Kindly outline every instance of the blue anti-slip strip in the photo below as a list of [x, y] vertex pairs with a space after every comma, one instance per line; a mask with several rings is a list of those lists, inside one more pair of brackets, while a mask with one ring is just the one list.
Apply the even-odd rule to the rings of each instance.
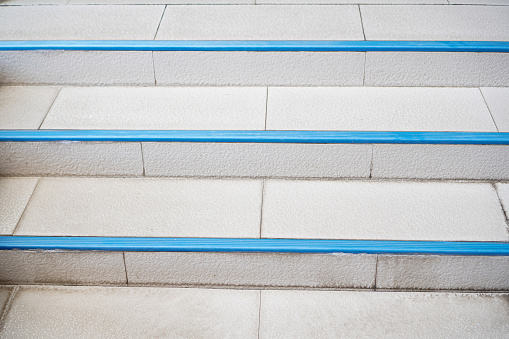
[[322, 143], [326, 144], [347, 143], [369, 143], [412, 144], [466, 144], [509, 145], [509, 133], [459, 132], [388, 132], [366, 131], [228, 131], [206, 130], [0, 130], [0, 141], [25, 142], [68, 141], [94, 141], [117, 142], [210, 142], [233, 143]]
[[318, 51], [357, 51], [361, 52], [368, 51], [403, 51], [426, 52], [509, 52], [509, 42], [489, 41], [248, 41], [242, 40], [224, 41], [212, 40], [208, 41], [188, 40], [183, 41], [161, 40], [55, 40], [43, 41], [37, 40], [35, 41], [0, 41], [0, 51], [41, 50], [70, 50], [93, 51]]
[[175, 252], [273, 252], [296, 253], [355, 253], [378, 254], [407, 254], [505, 256], [509, 256], [509, 243], [481, 242], [410, 241], [356, 240], [325, 240], [303, 239], [239, 239], [217, 238], [164, 238], [88, 237], [48, 237], [0, 236], [0, 250], [75, 250], [124, 251]]

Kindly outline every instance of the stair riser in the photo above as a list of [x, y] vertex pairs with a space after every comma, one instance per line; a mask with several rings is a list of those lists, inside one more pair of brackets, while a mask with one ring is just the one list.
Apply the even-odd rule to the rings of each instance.
[[0, 147], [0, 176], [126, 176], [173, 177], [234, 177], [257, 178], [374, 178], [509, 180], [509, 146], [499, 145], [362, 144], [302, 144], [246, 143], [116, 142], [1, 142]]
[[258, 52], [170, 51], [155, 52], [145, 51], [0, 51], [1, 84], [70, 85], [132, 85], [149, 86], [153, 85], [176, 86], [323, 86], [454, 86], [460, 87], [499, 86], [509, 86], [509, 53], [432, 52]]
[[110, 252], [88, 251], [0, 251], [0, 284], [70, 284], [85, 285], [89, 284], [203, 286], [250, 288], [293, 288], [348, 289], [424, 290], [505, 291], [509, 291], [509, 256], [452, 256], [416, 255], [323, 254], [273, 253], [215, 253], [193, 252]]

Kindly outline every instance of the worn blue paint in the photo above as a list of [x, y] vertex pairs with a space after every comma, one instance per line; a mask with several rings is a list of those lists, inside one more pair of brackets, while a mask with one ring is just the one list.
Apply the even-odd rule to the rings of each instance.
[[52, 40], [48, 41], [0, 41], [0, 51], [39, 50], [123, 51], [318, 51], [404, 51], [427, 52], [509, 52], [509, 42], [489, 41], [237, 41], [217, 41], [213, 40], [207, 41], [190, 40], [180, 41], [156, 40]]
[[205, 130], [0, 130], [0, 141], [26, 142], [63, 141], [97, 141], [120, 142], [206, 142], [243, 143], [323, 143], [327, 144], [344, 143], [380, 143], [403, 144], [476, 144], [499, 145], [509, 145], [509, 133], [459, 132], [389, 132], [367, 131], [227, 131]]
[[303, 239], [250, 239], [208, 238], [152, 238], [130, 237], [48, 237], [16, 236], [0, 236], [0, 250], [70, 250], [129, 251], [172, 252], [273, 252], [296, 253], [355, 253], [378, 254], [415, 254], [505, 256], [509, 256], [509, 243], [491, 242], [455, 242], [433, 241], [394, 241], [372, 240], [325, 240]]

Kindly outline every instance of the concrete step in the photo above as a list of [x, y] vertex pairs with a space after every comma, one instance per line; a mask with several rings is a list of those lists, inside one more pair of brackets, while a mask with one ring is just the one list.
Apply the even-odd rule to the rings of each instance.
[[0, 6], [0, 40], [140, 40], [144, 41], [187, 40], [238, 40], [238, 46], [232, 49], [192, 50], [180, 48], [168, 50], [140, 48], [114, 50], [87, 46], [79, 48], [54, 50], [22, 50], [3, 46], [0, 54], [1, 84], [121, 85], [262, 86], [266, 85], [309, 86], [508, 86], [509, 55], [504, 53], [450, 50], [422, 49], [417, 52], [410, 52], [399, 49], [369, 49], [359, 47], [336, 51], [325, 50], [315, 51], [296, 49], [282, 51], [278, 48], [246, 51], [241, 41], [272, 40], [353, 41], [419, 41], [458, 41], [505, 42], [509, 40], [508, 30], [509, 6], [359, 5], [278, 5], [270, 6], [196, 5], [74, 5], [70, 6]]
[[254, 338], [304, 338], [343, 337], [348, 338], [371, 337], [383, 338], [432, 337], [463, 338], [466, 332], [472, 338], [502, 338], [509, 330], [509, 307], [507, 294], [419, 293], [298, 291], [195, 289], [113, 287], [28, 286], [0, 288], [4, 300], [9, 299], [0, 334], [4, 337], [12, 338], [36, 336], [40, 338], [88, 337], [113, 338], [136, 337], [159, 337], [184, 338], [195, 337], [220, 338], [231, 337]]
[[328, 181], [124, 179], [74, 178], [5, 178], [0, 180], [5, 208], [2, 212], [2, 234], [9, 236], [0, 238], [0, 283], [124, 284], [146, 285], [331, 288], [434, 290], [509, 290], [509, 237], [506, 211], [509, 204], [509, 188], [507, 184], [468, 183]]
[[[509, 88], [465, 88], [285, 87], [72, 87], [0, 86], [0, 127], [2, 131], [0, 174], [4, 176], [56, 176], [60, 175], [101, 176], [299, 178], [394, 178], [509, 180], [509, 148], [501, 141], [509, 130]], [[446, 133], [435, 139], [427, 137], [436, 132], [476, 132], [454, 138], [455, 133]], [[181, 131], [183, 137], [170, 139], [161, 136]], [[367, 138], [370, 132], [381, 132], [387, 139], [377, 137]], [[323, 130], [340, 133], [345, 138], [331, 137]], [[72, 130], [82, 136], [65, 135], [59, 130]], [[26, 139], [22, 129], [36, 133]], [[482, 139], [479, 133], [491, 133], [489, 139]], [[98, 133], [94, 134], [90, 130], [113, 130]], [[393, 134], [394, 131], [404, 131], [410, 134]], [[214, 134], [208, 130], [225, 131]]]

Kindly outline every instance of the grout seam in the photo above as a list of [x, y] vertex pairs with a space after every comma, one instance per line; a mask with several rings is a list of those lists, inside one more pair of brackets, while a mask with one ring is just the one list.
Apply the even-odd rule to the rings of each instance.
[[126, 284], [129, 285], [127, 270], [126, 264], [125, 253], [126, 252], [122, 252], [123, 256], [123, 260], [125, 273], [126, 280]]
[[35, 186], [30, 197], [27, 202], [23, 211], [19, 218], [17, 223], [11, 234], [12, 235], [14, 236], [19, 227], [20, 224], [22, 219], [25, 214], [32, 199], [37, 189], [42, 178], [38, 178]]
[[160, 19], [159, 23], [157, 27], [156, 32], [154, 36], [153, 40], [155, 40], [158, 33], [158, 31], [162, 22], [166, 9], [168, 5], [166, 4], [163, 10], [163, 12]]
[[365, 86], [366, 70], [367, 54], [367, 52], [364, 52], [364, 56], [365, 56], [364, 60], [363, 77], [363, 81], [362, 85]]
[[268, 100], [269, 92], [269, 88], [267, 85], [266, 94], [266, 101], [265, 114], [265, 118], [264, 129], [266, 132], [267, 128], [267, 124], [268, 108]]
[[261, 309], [262, 297], [261, 299], [262, 290], [259, 290], [259, 306], [258, 323], [258, 339], [260, 338], [261, 318]]
[[152, 56], [152, 64], [153, 68], [154, 82], [154, 86], [157, 86], [157, 81], [155, 68], [154, 53], [153, 51], [151, 52]]
[[369, 179], [373, 178], [372, 177], [373, 171], [374, 153], [374, 145], [371, 145], [371, 158], [369, 174]]
[[57, 99], [63, 87], [59, 87], [59, 89], [49, 108], [44, 117], [40, 125], [39, 124], [38, 130], [40, 130], [47, 117], [49, 114], [49, 113]]
[[509, 233], [509, 215], [505, 208], [501, 198], [498, 191], [497, 187], [495, 183], [492, 183], [492, 187], [494, 188], [496, 194], [504, 216], [505, 217], [506, 227], [507, 232]]
[[142, 176], [145, 177], [146, 175], [145, 170], [146, 172], [145, 167], [144, 156], [143, 147], [143, 143], [141, 142], [140, 141], [141, 155], [143, 169]]
[[259, 233], [259, 237], [261, 240], [262, 236], [262, 232], [263, 214], [264, 197], [265, 185], [265, 179], [263, 179], [262, 182], [262, 186], [261, 201], [260, 216]]
[[377, 281], [378, 269], [378, 265], [379, 255], [376, 255], [376, 261], [375, 272], [374, 287], [374, 291], [377, 291]]
[[5, 305], [4, 309], [1, 315], [0, 316], [0, 329], [2, 329], [4, 322], [6, 316], [9, 311], [13, 301], [19, 290], [19, 285], [16, 285], [12, 290], [10, 294], [9, 298]]
[[487, 102], [485, 98], [481, 88], [479, 88], [479, 90], [483, 99], [484, 102], [489, 112], [493, 122], [497, 131], [497, 132], [501, 132], [500, 131], [497, 125], [493, 115]]
[[362, 31], [365, 42], [366, 41], [366, 37], [365, 34], [363, 22], [361, 11], [360, 4], [357, 4], [360, 17]]

